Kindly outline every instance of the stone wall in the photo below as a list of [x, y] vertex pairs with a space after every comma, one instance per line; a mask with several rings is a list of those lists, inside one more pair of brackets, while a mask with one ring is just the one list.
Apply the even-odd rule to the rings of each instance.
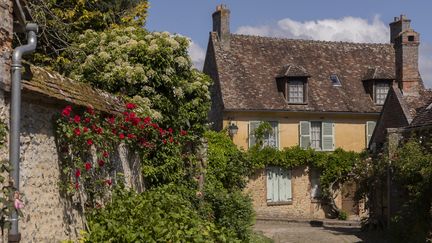
[[[292, 190], [292, 202], [284, 205], [268, 205], [266, 198], [266, 177], [264, 169], [257, 171], [254, 175], [250, 177], [248, 184], [245, 191], [251, 195], [253, 200], [253, 205], [258, 217], [270, 217], [295, 218], [312, 218], [321, 219], [326, 218], [326, 205], [321, 203], [321, 201], [311, 198], [311, 185], [308, 167], [304, 166], [300, 167], [297, 167], [292, 170], [292, 176], [291, 180]], [[335, 201], [338, 208], [342, 209], [348, 213], [350, 219], [359, 219], [359, 216], [365, 215], [362, 203], [353, 210], [350, 211], [352, 204], [352, 199], [354, 195], [348, 194], [338, 193]], [[346, 205], [343, 203], [349, 203]]]
[[[74, 240], [79, 236], [79, 232], [83, 227], [81, 213], [78, 202], [69, 200], [61, 194], [59, 186], [60, 180], [60, 171], [59, 158], [56, 145], [54, 125], [54, 117], [61, 112], [62, 105], [55, 104], [56, 102], [42, 97], [38, 100], [34, 98], [36, 94], [24, 95], [22, 105], [21, 132], [20, 190], [24, 195], [24, 200], [26, 205], [24, 209], [24, 217], [19, 220], [19, 229], [22, 236], [22, 242], [57, 242], [68, 239]], [[110, 161], [117, 164], [117, 170], [125, 174], [126, 178], [126, 184], [135, 188], [140, 192], [144, 189], [140, 175], [140, 169], [136, 156], [128, 154], [126, 148], [122, 147], [118, 151], [117, 161]], [[0, 89], [0, 113], [3, 121], [9, 121], [9, 95]], [[7, 143], [1, 150], [0, 159], [8, 159]]]
[[8, 0], [0, 0], [0, 84], [5, 83], [10, 83], [10, 60], [12, 51], [12, 47], [13, 25], [12, 10], [13, 6], [12, 1]]

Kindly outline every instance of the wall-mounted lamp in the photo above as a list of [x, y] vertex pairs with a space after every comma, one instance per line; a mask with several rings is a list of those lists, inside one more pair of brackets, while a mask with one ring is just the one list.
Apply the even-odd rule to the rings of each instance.
[[235, 137], [233, 136], [237, 134], [238, 130], [238, 126], [235, 124], [231, 122], [229, 126], [228, 127], [228, 131], [231, 138]]

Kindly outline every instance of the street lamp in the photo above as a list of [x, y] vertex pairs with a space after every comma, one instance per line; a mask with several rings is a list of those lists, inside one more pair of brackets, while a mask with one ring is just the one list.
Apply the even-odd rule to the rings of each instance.
[[231, 122], [228, 128], [229, 135], [232, 139], [234, 136], [235, 135], [236, 135], [238, 131], [238, 126], [235, 124]]

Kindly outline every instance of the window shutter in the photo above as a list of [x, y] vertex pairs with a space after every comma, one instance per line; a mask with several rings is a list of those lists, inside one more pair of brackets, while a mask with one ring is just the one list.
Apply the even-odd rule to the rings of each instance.
[[310, 175], [311, 183], [311, 197], [314, 198], [318, 198], [321, 196], [320, 183], [320, 177], [319, 172], [315, 169], [311, 169], [311, 177]]
[[299, 141], [301, 149], [302, 148], [306, 148], [310, 147], [311, 140], [310, 131], [310, 122], [306, 121], [300, 121], [299, 128], [299, 135], [300, 141]]
[[267, 167], [266, 172], [266, 176], [267, 184], [266, 188], [267, 194], [267, 200], [268, 202], [272, 202], [273, 200], [273, 180], [272, 167]]
[[278, 176], [279, 178], [278, 172], [278, 168], [276, 167], [267, 167], [267, 201], [270, 202], [274, 202], [278, 201], [279, 197]]
[[366, 149], [369, 145], [369, 143], [375, 128], [376, 124], [376, 122], [374, 121], [367, 121], [366, 124]]
[[333, 151], [334, 149], [334, 123], [330, 122], [322, 122], [322, 150], [327, 151]]
[[249, 148], [250, 148], [255, 145], [256, 141], [256, 139], [254, 133], [255, 129], [260, 125], [260, 121], [250, 121], [249, 124], [249, 129], [248, 127], [249, 133]]
[[282, 168], [279, 168], [280, 172], [279, 183], [279, 201], [290, 201], [292, 200], [291, 183], [291, 170], [287, 170]]

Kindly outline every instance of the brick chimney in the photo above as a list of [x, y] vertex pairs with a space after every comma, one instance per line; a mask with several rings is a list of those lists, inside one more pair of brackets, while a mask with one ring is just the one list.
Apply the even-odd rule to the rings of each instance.
[[395, 50], [395, 59], [396, 81], [403, 94], [408, 95], [415, 96], [419, 95], [419, 91], [424, 88], [418, 68], [418, 52], [420, 41], [420, 35], [411, 28], [410, 24], [411, 20], [404, 15], [399, 16], [401, 17], [395, 17], [394, 22], [390, 23], [390, 41], [393, 45]]
[[212, 14], [213, 22], [213, 32], [216, 32], [218, 36], [218, 40], [221, 42], [223, 47], [228, 49], [230, 44], [230, 11], [226, 6], [221, 4], [216, 7], [216, 11]]

